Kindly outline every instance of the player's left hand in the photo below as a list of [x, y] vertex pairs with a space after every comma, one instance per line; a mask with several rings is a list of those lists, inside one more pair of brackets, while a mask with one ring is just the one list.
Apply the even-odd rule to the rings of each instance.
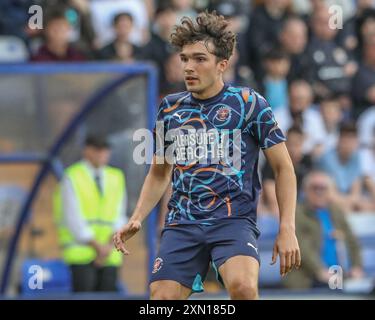
[[281, 276], [284, 276], [291, 271], [293, 267], [298, 269], [301, 264], [301, 256], [297, 238], [294, 231], [290, 230], [282, 229], [279, 233], [276, 240], [274, 245], [271, 265], [275, 264], [277, 260], [277, 256], [280, 255], [280, 272]]

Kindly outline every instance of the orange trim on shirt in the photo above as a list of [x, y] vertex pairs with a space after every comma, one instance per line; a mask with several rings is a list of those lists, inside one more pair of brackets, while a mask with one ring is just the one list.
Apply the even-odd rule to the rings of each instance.
[[248, 102], [249, 98], [249, 90], [247, 88], [243, 88], [241, 93], [243, 98], [246, 104]]
[[210, 207], [213, 205], [214, 205], [215, 201], [216, 203], [217, 198], [215, 195], [214, 197], [208, 205], [207, 207], [209, 208]]
[[225, 199], [226, 205], [227, 203], [228, 216], [231, 216], [232, 212], [231, 211], [231, 202], [229, 197], [227, 196]]
[[175, 104], [168, 108], [164, 109], [164, 112], [168, 112], [172, 111], [178, 107], [180, 105], [181, 101], [177, 101]]
[[195, 162], [191, 164], [186, 166], [183, 166], [176, 164], [176, 168], [180, 170], [185, 170], [189, 169], [195, 165], [197, 163]]
[[195, 117], [196, 118], [191, 118], [183, 123], [183, 125], [184, 125], [190, 122], [197, 121], [202, 124], [203, 127], [205, 127], [205, 123], [201, 118]]
[[192, 173], [196, 173], [208, 171], [221, 173], [223, 172], [215, 168], [200, 168], [196, 170]]

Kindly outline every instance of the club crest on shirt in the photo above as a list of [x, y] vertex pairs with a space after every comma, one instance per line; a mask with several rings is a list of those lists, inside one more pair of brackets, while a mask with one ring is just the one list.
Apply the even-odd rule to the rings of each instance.
[[157, 257], [154, 262], [153, 268], [152, 272], [153, 274], [159, 271], [161, 268], [163, 264], [163, 260], [159, 257]]
[[230, 118], [231, 113], [231, 109], [227, 106], [222, 106], [217, 110], [216, 117], [218, 119], [221, 121], [224, 121], [228, 119], [229, 116]]

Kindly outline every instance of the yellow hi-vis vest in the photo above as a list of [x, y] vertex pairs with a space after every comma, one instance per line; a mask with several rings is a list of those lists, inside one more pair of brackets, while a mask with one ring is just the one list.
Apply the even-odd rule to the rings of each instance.
[[[72, 183], [74, 191], [78, 201], [81, 213], [91, 229], [94, 235], [94, 239], [100, 244], [107, 244], [111, 241], [114, 231], [113, 227], [115, 222], [119, 217], [120, 212], [119, 208], [125, 191], [125, 179], [121, 170], [114, 168], [108, 166], [104, 168], [103, 181], [103, 195], [101, 195], [92, 176], [85, 165], [80, 161], [66, 169], [65, 173], [69, 178]], [[68, 264], [87, 264], [95, 260], [97, 255], [95, 250], [91, 246], [82, 244], [77, 242], [72, 234], [63, 222], [62, 199], [59, 185], [54, 195], [54, 213], [58, 228], [58, 236], [60, 244], [62, 248], [63, 260]], [[122, 262], [122, 255], [114, 249], [109, 255], [105, 262], [105, 266], [119, 266]]]

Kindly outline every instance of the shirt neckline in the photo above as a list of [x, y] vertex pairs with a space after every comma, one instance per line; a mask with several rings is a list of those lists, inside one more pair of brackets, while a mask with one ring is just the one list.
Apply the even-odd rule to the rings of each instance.
[[93, 166], [92, 166], [90, 162], [84, 159], [83, 158], [82, 162], [86, 167], [90, 173], [93, 177], [98, 176], [101, 178], [103, 177], [104, 169], [104, 167], [96, 168]]
[[215, 95], [209, 98], [205, 99], [200, 99], [196, 98], [190, 93], [191, 100], [194, 102], [201, 103], [209, 103], [214, 101], [218, 98], [222, 96], [224, 92], [228, 89], [229, 85], [228, 84], [224, 84], [223, 88]]

